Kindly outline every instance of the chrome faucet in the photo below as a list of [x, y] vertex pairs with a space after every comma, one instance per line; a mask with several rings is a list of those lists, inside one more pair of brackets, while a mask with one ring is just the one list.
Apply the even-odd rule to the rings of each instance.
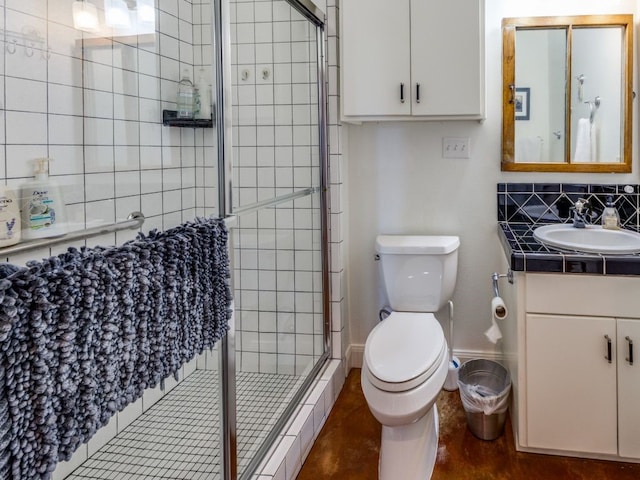
[[576, 228], [584, 228], [589, 222], [588, 217], [590, 210], [590, 205], [587, 199], [579, 198], [571, 209], [574, 211], [573, 226]]

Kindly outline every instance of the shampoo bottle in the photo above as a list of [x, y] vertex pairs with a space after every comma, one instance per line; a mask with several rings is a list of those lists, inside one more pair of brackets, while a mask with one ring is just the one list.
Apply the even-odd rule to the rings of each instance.
[[61, 193], [56, 183], [49, 178], [49, 165], [50, 159], [46, 158], [35, 159], [35, 179], [23, 185], [21, 197], [22, 225], [22, 234], [24, 239], [36, 239], [63, 235], [67, 233], [64, 201]]
[[16, 244], [21, 240], [21, 224], [19, 204], [14, 191], [7, 187], [2, 186], [0, 189], [0, 247], [4, 247]]
[[620, 229], [620, 219], [617, 210], [614, 206], [612, 196], [607, 197], [606, 205], [601, 217], [602, 221], [601, 221], [603, 229]]

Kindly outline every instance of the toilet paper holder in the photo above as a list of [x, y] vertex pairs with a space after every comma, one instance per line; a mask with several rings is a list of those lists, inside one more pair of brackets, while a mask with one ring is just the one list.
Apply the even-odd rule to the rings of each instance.
[[495, 297], [500, 297], [498, 282], [498, 278], [507, 278], [510, 284], [514, 284], [513, 273], [510, 268], [506, 274], [499, 274], [498, 272], [494, 272], [491, 274], [494, 296]]

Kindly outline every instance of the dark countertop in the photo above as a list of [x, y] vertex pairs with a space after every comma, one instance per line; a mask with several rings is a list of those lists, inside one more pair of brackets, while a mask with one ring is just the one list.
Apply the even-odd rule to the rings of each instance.
[[597, 274], [608, 275], [640, 275], [640, 254], [616, 255], [609, 255], [563, 251], [545, 246], [533, 238], [533, 230], [541, 224], [536, 224], [516, 222], [502, 222], [498, 223], [498, 236], [506, 256], [513, 271], [556, 273]]

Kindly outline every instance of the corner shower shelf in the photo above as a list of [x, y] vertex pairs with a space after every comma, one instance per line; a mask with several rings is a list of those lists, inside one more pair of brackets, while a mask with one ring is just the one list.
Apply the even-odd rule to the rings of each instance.
[[182, 127], [203, 128], [213, 128], [214, 123], [213, 114], [211, 119], [185, 119], [177, 117], [177, 111], [171, 110], [163, 110], [163, 125], [168, 126]]

